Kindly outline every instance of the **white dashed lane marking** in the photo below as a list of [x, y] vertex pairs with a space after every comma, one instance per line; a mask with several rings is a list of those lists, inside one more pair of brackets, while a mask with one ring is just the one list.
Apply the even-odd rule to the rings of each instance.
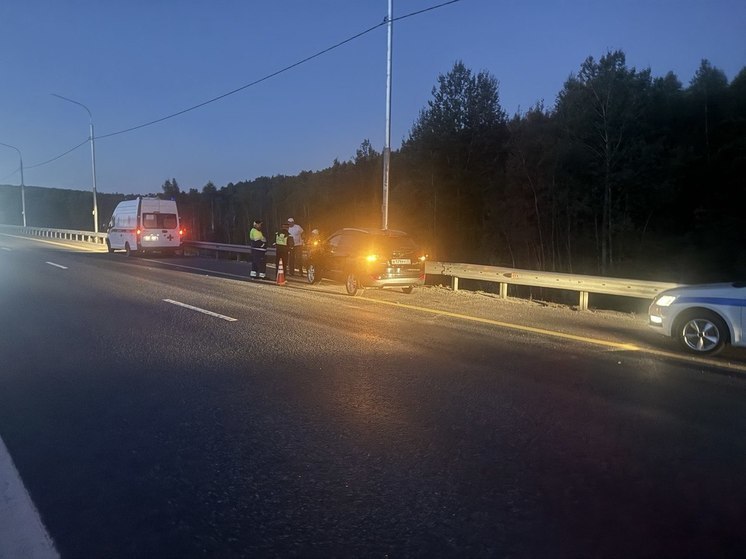
[[55, 267], [62, 269], [68, 269], [67, 267], [62, 265], [51, 262], [45, 262], [48, 264]]
[[213, 317], [232, 322], [238, 320], [238, 319], [219, 314], [214, 312], [190, 305], [177, 301], [169, 299], [163, 299], [163, 301], [168, 303], [199, 312]]

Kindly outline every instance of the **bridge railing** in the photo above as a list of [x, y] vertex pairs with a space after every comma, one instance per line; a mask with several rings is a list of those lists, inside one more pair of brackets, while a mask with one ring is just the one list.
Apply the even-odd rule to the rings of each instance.
[[79, 241], [105, 245], [107, 234], [103, 232], [98, 233], [87, 231], [47, 228], [0, 225], [0, 232], [15, 233], [20, 235], [41, 237]]
[[[503, 298], [508, 298], [508, 285], [515, 285], [557, 289], [578, 293], [578, 309], [588, 310], [589, 293], [629, 297], [644, 299], [652, 299], [661, 291], [680, 285], [675, 283], [538, 271], [471, 264], [427, 261], [426, 266], [426, 274], [450, 277], [452, 290], [459, 290], [459, 279], [479, 280], [499, 284], [499, 295]], [[0, 231], [14, 231], [19, 234], [105, 244], [106, 233], [102, 233], [33, 227], [7, 226], [0, 225]], [[183, 241], [183, 247], [199, 253], [207, 252], [214, 253], [217, 258], [221, 254], [243, 255], [252, 253], [250, 246], [200, 241]], [[274, 256], [274, 248], [268, 248], [267, 256]]]

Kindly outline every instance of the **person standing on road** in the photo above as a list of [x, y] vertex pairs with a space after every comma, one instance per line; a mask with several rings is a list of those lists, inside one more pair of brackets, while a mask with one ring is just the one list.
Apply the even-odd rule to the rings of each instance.
[[279, 273], [279, 268], [280, 260], [283, 264], [283, 267], [289, 267], [289, 254], [293, 247], [293, 237], [288, 233], [289, 225], [290, 224], [284, 223], [275, 235], [275, 243], [276, 251], [275, 264], [278, 275]]
[[304, 229], [294, 221], [294, 218], [290, 217], [288, 220], [289, 228], [288, 230], [293, 239], [294, 244], [293, 248], [289, 251], [289, 256], [288, 271], [289, 275], [294, 275], [296, 267], [296, 259], [298, 265], [300, 274], [303, 275], [303, 264], [302, 260], [303, 242], [303, 236]]
[[263, 221], [258, 219], [253, 222], [253, 226], [249, 236], [250, 240], [252, 263], [252, 268], [250, 272], [250, 278], [266, 279], [266, 238], [262, 232]]

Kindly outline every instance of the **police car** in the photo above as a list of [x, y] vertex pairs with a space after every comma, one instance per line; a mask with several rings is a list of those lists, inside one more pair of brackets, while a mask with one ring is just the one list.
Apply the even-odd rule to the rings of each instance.
[[661, 292], [649, 307], [649, 326], [667, 336], [675, 338], [684, 350], [696, 354], [714, 354], [720, 351], [727, 345], [746, 347], [743, 328], [746, 321], [746, 282], [682, 286]]

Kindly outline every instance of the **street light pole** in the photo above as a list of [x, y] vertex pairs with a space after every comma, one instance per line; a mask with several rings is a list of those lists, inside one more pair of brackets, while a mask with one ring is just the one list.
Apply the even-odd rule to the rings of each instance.
[[97, 202], [97, 192], [96, 177], [94, 128], [91, 111], [83, 104], [79, 102], [57, 94], [52, 93], [52, 95], [59, 98], [80, 106], [84, 108], [89, 113], [89, 124], [91, 149], [93, 188], [93, 209], [94, 229], [95, 233], [99, 233]]
[[27, 223], [26, 223], [25, 200], [25, 192], [24, 175], [22, 154], [18, 148], [14, 146], [0, 142], [0, 145], [13, 149], [18, 152], [20, 160], [21, 187], [22, 209], [22, 213], [23, 227], [26, 227]]
[[385, 142], [383, 156], [383, 171], [382, 230], [388, 229], [388, 209], [389, 187], [390, 156], [391, 154], [390, 144], [391, 136], [391, 101], [392, 67], [393, 16], [393, 0], [388, 0], [388, 6], [387, 27], [388, 31], [387, 66], [386, 110]]

